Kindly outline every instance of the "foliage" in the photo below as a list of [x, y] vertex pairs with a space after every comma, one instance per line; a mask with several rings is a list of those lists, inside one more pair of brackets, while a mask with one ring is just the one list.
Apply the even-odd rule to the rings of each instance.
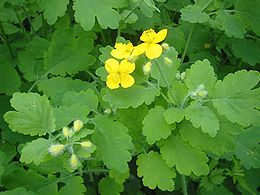
[[254, 0], [116, 0], [1, 0], [0, 5], [0, 127], [1, 134], [0, 151], [0, 194], [22, 194], [26, 195], [43, 194], [105, 194], [163, 194], [168, 192], [175, 194], [259, 194], [260, 154], [259, 139], [260, 119], [260, 72], [260, 0]]

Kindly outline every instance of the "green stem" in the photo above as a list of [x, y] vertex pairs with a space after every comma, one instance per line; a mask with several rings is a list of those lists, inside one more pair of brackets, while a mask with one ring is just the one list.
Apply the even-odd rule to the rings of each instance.
[[[124, 24], [125, 22], [134, 12], [139, 6], [140, 8], [141, 3], [133, 9], [122, 21]], [[121, 28], [119, 27], [117, 31], [117, 37], [119, 37], [121, 33]], [[142, 1], [141, 0], [141, 2], [142, 2]]]
[[170, 93], [170, 94], [175, 102], [177, 103], [175, 104], [178, 104], [178, 100], [172, 91], [168, 82], [167, 79], [163, 73], [161, 68], [157, 62], [156, 63], [156, 64], [163, 79], [166, 84], [167, 87]]
[[3, 42], [6, 46], [7, 47], [12, 58], [14, 58], [14, 54], [12, 50], [11, 46], [7, 38], [7, 36], [5, 32], [1, 21], [0, 22], [0, 34], [2, 35], [1, 38]]
[[15, 10], [15, 13], [19, 23], [20, 27], [21, 28], [23, 33], [28, 40], [31, 41], [31, 39], [25, 28], [23, 24], [20, 16], [18, 12], [18, 11]]
[[103, 86], [104, 86], [104, 83], [99, 80], [98, 77], [97, 77], [89, 71], [85, 71], [93, 78], [93, 80], [99, 83]]
[[100, 31], [103, 43], [106, 43], [106, 40], [103, 30]]
[[186, 55], [189, 44], [194, 30], [195, 27], [194, 24], [188, 36], [188, 39], [187, 39], [184, 51], [181, 57], [181, 64], [182, 64]]
[[187, 190], [187, 188], [186, 179], [184, 175], [181, 175], [181, 176], [182, 190], [184, 195], [188, 195]]
[[202, 11], [204, 11], [209, 5], [213, 0], [209, 0], [205, 6], [203, 7]]

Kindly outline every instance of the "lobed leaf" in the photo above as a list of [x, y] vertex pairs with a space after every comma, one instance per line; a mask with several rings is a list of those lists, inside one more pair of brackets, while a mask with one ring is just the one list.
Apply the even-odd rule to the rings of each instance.
[[34, 140], [31, 142], [27, 143], [25, 147], [22, 149], [21, 154], [20, 161], [28, 164], [32, 162], [37, 165], [38, 165], [41, 163], [48, 152], [48, 149], [50, 145], [50, 143], [48, 140], [41, 138], [37, 138], [39, 139]]
[[144, 118], [143, 123], [143, 130], [142, 128], [143, 133], [146, 137], [147, 142], [151, 145], [155, 143], [157, 141], [161, 140], [162, 138], [165, 139], [170, 135], [172, 130], [175, 129], [175, 125], [171, 125], [167, 124], [163, 116], [165, 111], [165, 109], [164, 108], [160, 106], [156, 106], [156, 107], [149, 110], [147, 116]]
[[191, 173], [193, 173], [198, 176], [203, 175], [207, 175], [209, 171], [209, 168], [207, 164], [208, 160], [208, 158], [204, 152], [198, 148], [193, 147], [187, 143], [182, 140], [180, 136], [171, 135], [171, 136], [161, 142], [159, 147], [163, 158], [168, 166], [171, 167], [175, 166], [177, 170], [180, 174], [187, 175], [191, 175]]
[[131, 159], [131, 155], [129, 150], [133, 148], [133, 145], [131, 141], [131, 137], [127, 133], [127, 128], [122, 125], [121, 123], [112, 121], [112, 120], [104, 116], [100, 116], [93, 119], [95, 127], [95, 131], [92, 138], [94, 143], [97, 147], [97, 154], [100, 159], [103, 160], [105, 165], [110, 169], [114, 169], [121, 173], [125, 173], [128, 169], [128, 163]]
[[219, 80], [215, 85], [215, 89], [212, 98], [213, 105], [217, 110], [220, 115], [225, 115], [225, 117], [233, 123], [237, 123], [243, 126], [248, 126], [252, 124], [256, 125], [259, 124], [260, 112], [255, 109], [260, 107], [260, 90], [256, 89], [251, 90], [258, 84], [260, 79], [259, 72], [255, 71], [250, 71], [242, 70], [235, 73], [228, 74], [222, 81]]
[[18, 132], [24, 134], [28, 134], [32, 136], [37, 135], [44, 135], [48, 132], [53, 132], [55, 129], [55, 119], [54, 119], [52, 107], [50, 106], [48, 98], [45, 96], [41, 96], [35, 93], [20, 93], [16, 92], [18, 93], [14, 93], [12, 98], [10, 101], [12, 107], [17, 111], [10, 111], [5, 114], [4, 118], [9, 125], [9, 126], [13, 131]]

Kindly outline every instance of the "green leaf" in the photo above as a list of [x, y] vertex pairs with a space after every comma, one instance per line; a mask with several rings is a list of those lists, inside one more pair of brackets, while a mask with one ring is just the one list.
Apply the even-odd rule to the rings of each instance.
[[86, 123], [88, 119], [88, 113], [89, 115], [90, 111], [94, 111], [97, 112], [98, 101], [98, 97], [95, 95], [93, 90], [91, 89], [87, 89], [86, 91], [82, 91], [78, 93], [73, 91], [66, 92], [63, 97], [62, 101], [59, 107], [54, 109], [54, 113], [56, 121], [56, 129], [59, 129], [70, 124], [73, 120], [78, 119], [83, 121], [83, 123]]
[[252, 167], [255, 168], [259, 168], [260, 166], [260, 147], [259, 142], [260, 132], [259, 130], [260, 126], [252, 126], [244, 131], [244, 132], [237, 136], [236, 141], [236, 146], [235, 153], [237, 157], [241, 160], [241, 164], [248, 169]]
[[61, 105], [66, 106], [75, 105], [80, 104], [82, 107], [83, 105], [86, 106], [89, 110], [93, 111], [97, 111], [98, 101], [98, 97], [97, 97], [92, 89], [87, 89], [86, 91], [82, 91], [78, 93], [77, 93], [73, 91], [68, 92], [64, 94]]
[[8, 189], [13, 189], [19, 187], [26, 187], [27, 190], [34, 191], [38, 195], [53, 194], [57, 194], [57, 190], [58, 192], [56, 181], [57, 181], [56, 177], [50, 176], [47, 178], [37, 173], [33, 170], [29, 169], [26, 171], [21, 168], [17, 167], [12, 170], [10, 170], [7, 174], [3, 176], [2, 181], [3, 185]]
[[51, 98], [54, 105], [60, 105], [63, 97], [66, 92], [71, 91], [80, 92], [80, 91], [88, 89], [90, 87], [89, 83], [82, 81], [78, 79], [73, 80], [72, 78], [68, 77], [65, 78], [61, 77], [52, 77], [52, 78], [44, 80], [41, 81], [38, 86], [39, 91], [43, 91], [45, 95], [49, 96]]
[[146, 105], [144, 104], [136, 108], [132, 108], [132, 107], [125, 109], [119, 109], [117, 113], [118, 113], [119, 118], [119, 122], [120, 122], [125, 126], [128, 128], [128, 134], [130, 135], [137, 151], [142, 151], [144, 146], [145, 137], [142, 134], [142, 126], [143, 128], [142, 122], [147, 114], [148, 109]]
[[[176, 100], [172, 97], [170, 92], [168, 90], [168, 97], [171, 103], [172, 103], [176, 105], [181, 105], [185, 104], [185, 100], [186, 102], [188, 97], [189, 99], [189, 90], [187, 86], [185, 84], [178, 81], [174, 81], [171, 86], [172, 90], [173, 93], [176, 98]], [[176, 101], [177, 99], [177, 103]]]
[[220, 195], [218, 194], [226, 195], [233, 195], [233, 193], [232, 193], [226, 188], [222, 185], [218, 186], [213, 186], [215, 187], [210, 190], [202, 189], [201, 188], [200, 193], [202, 195], [210, 195], [208, 194], [213, 195]]
[[26, 146], [22, 149], [21, 154], [20, 161], [28, 164], [32, 162], [37, 165], [38, 165], [41, 163], [48, 152], [48, 149], [50, 145], [50, 143], [48, 140], [41, 138], [39, 138], [35, 140], [26, 144]]
[[90, 112], [90, 111], [86, 106], [79, 104], [75, 105], [67, 106], [61, 106], [58, 108], [53, 108], [55, 119], [56, 128], [57, 130], [68, 125], [73, 121], [77, 119], [81, 120], [84, 124], [85, 123], [88, 121], [88, 115]]
[[249, 27], [258, 35], [260, 35], [260, 20], [259, 22], [260, 14], [259, 10], [260, 8], [260, 1], [256, 0], [252, 0], [246, 1], [242, 0], [238, 0], [236, 1], [235, 2], [235, 9], [240, 17], [242, 18], [245, 24]]
[[139, 177], [143, 177], [142, 182], [143, 180], [143, 184], [151, 189], [155, 189], [157, 186], [163, 191], [173, 191], [174, 189], [174, 182], [173, 177], [174, 179], [176, 175], [174, 169], [169, 168], [164, 161], [159, 153], [152, 151], [148, 152], [150, 153], [141, 154], [139, 155], [136, 163], [138, 166], [137, 170], [137, 174]]
[[199, 85], [204, 85], [206, 91], [207, 91], [210, 93], [216, 81], [216, 79], [213, 67], [211, 66], [209, 61], [206, 59], [202, 61], [199, 61], [201, 60], [195, 62], [193, 65], [191, 65], [190, 69], [186, 70], [185, 78], [184, 81], [190, 90], [191, 91], [193, 91], [197, 89]]
[[244, 24], [240, 17], [237, 15], [232, 15], [227, 12], [223, 10], [221, 10], [217, 12], [216, 19], [220, 24], [220, 29], [224, 31], [225, 31], [225, 33], [228, 37], [243, 38], [245, 33], [246, 33], [245, 25]]
[[95, 131], [93, 135], [93, 141], [97, 147], [97, 154], [101, 160], [103, 160], [105, 165], [110, 169], [116, 169], [119, 173], [124, 173], [128, 170], [128, 166], [127, 162], [131, 161], [131, 155], [129, 150], [133, 148], [133, 145], [131, 141], [131, 137], [127, 133], [127, 128], [122, 125], [121, 123], [112, 121], [112, 120], [103, 116], [93, 118], [93, 120], [95, 127]]
[[109, 177], [115, 180], [117, 183], [122, 184], [125, 182], [125, 181], [129, 176], [130, 175], [129, 170], [127, 172], [123, 173], [119, 173], [117, 170], [113, 169], [109, 171]]
[[[138, 18], [138, 16], [133, 12], [134, 13], [130, 13], [133, 11], [129, 10], [122, 10], [124, 11], [120, 14], [121, 16], [121, 20], [125, 21], [123, 22], [126, 23], [130, 24], [135, 23]], [[126, 21], [125, 19], [126, 17]]]
[[219, 80], [215, 85], [215, 89], [213, 95], [212, 94], [213, 100], [212, 98], [213, 105], [217, 110], [220, 115], [224, 115], [229, 120], [234, 123], [237, 123], [243, 126], [248, 126], [251, 124], [259, 124], [260, 112], [254, 108], [260, 108], [260, 92], [258, 89], [250, 90], [257, 85], [260, 79], [259, 72], [255, 71], [251, 71], [247, 72], [246, 70], [241, 70], [233, 74], [233, 73], [228, 74], [222, 81]]
[[146, 30], [150, 28], [153, 28], [155, 26], [160, 25], [161, 21], [160, 18], [160, 14], [158, 13], [153, 13], [153, 17], [148, 17], [139, 10], [136, 10], [135, 13], [138, 17], [138, 20], [133, 24], [132, 25], [133, 29], [136, 30]]
[[241, 128], [240, 126], [229, 122], [225, 123], [224, 121], [221, 121], [220, 125], [220, 129], [216, 135], [215, 137], [212, 137], [205, 133], [204, 133], [199, 129], [194, 128], [190, 123], [183, 123], [178, 126], [182, 139], [189, 142], [193, 147], [199, 147], [206, 151], [209, 151], [220, 156], [221, 155], [222, 155], [226, 152], [230, 152], [234, 150], [234, 141], [233, 137], [229, 131], [233, 129], [236, 130]]
[[151, 145], [155, 143], [157, 141], [161, 140], [162, 138], [165, 139], [170, 135], [172, 130], [175, 129], [175, 125], [171, 125], [167, 124], [163, 116], [165, 111], [165, 109], [164, 108], [160, 106], [156, 106], [155, 108], [149, 110], [149, 111], [146, 117], [144, 118], [143, 123], [143, 135], [147, 136], [146, 137], [147, 142]]
[[214, 137], [219, 129], [219, 121], [217, 117], [213, 111], [209, 108], [208, 107], [203, 105], [199, 102], [195, 101], [193, 101], [189, 106], [185, 108], [185, 118], [188, 120], [190, 120], [194, 127], [197, 128], [201, 127], [202, 131], [209, 134], [210, 136]]
[[193, 23], [204, 23], [208, 21], [209, 19], [209, 15], [204, 12], [203, 11], [201, 7], [194, 5], [189, 5], [179, 11], [181, 12], [181, 19], [188, 22]]
[[64, 29], [62, 30], [58, 30], [53, 33], [52, 41], [49, 46], [48, 51], [44, 57], [44, 65], [47, 72], [57, 75], [65, 76], [66, 74], [73, 75], [81, 71], [87, 70], [89, 66], [93, 65], [95, 58], [91, 55], [87, 53], [92, 50], [93, 46], [93, 40], [89, 38], [87, 33], [82, 34], [78, 35], [74, 33], [72, 29]]
[[180, 174], [189, 175], [193, 172], [194, 174], [198, 176], [203, 175], [207, 175], [209, 171], [209, 168], [207, 164], [208, 160], [208, 158], [204, 152], [197, 148], [195, 148], [190, 145], [182, 140], [179, 136], [172, 135], [165, 140], [163, 140], [160, 144], [160, 151], [162, 155], [162, 157], [166, 162], [166, 164], [170, 167], [171, 167], [175, 166], [177, 170]]
[[10, 101], [12, 107], [17, 111], [11, 111], [7, 112], [4, 116], [5, 120], [9, 123], [9, 127], [14, 131], [24, 134], [28, 134], [32, 136], [37, 135], [44, 135], [48, 132], [53, 132], [55, 129], [55, 120], [53, 116], [53, 112], [48, 100], [47, 96], [41, 96], [35, 93], [20, 93], [16, 92], [18, 93], [14, 93], [12, 98]]
[[135, 108], [139, 106], [144, 103], [148, 105], [152, 103], [155, 97], [159, 95], [160, 93], [160, 89], [148, 87], [146, 88], [142, 86], [139, 86], [135, 85], [127, 89], [121, 88], [113, 90], [107, 89], [107, 94], [103, 97], [104, 101], [110, 102], [109, 103], [109, 104], [117, 108], [127, 108], [131, 106]]
[[251, 192], [253, 194], [257, 194], [258, 192], [259, 183], [257, 179], [255, 178], [260, 178], [260, 169], [254, 169], [250, 168], [252, 169], [246, 170], [244, 172], [244, 177], [245, 183], [239, 182], [238, 183], [238, 187], [239, 191], [243, 194], [248, 194], [246, 193]]
[[[178, 58], [177, 59], [178, 54], [174, 48], [172, 47], [164, 52], [164, 55], [157, 59], [153, 61], [152, 60], [151, 73], [150, 71], [151, 76], [157, 80], [159, 85], [163, 87], [166, 87], [167, 85], [165, 82], [165, 81], [161, 74], [160, 70], [161, 70], [164, 76], [169, 84], [172, 84], [175, 79], [174, 74], [175, 76], [177, 72], [177, 68], [179, 68], [180, 62]], [[165, 59], [170, 60], [171, 62], [171, 63], [166, 61]]]
[[102, 178], [99, 182], [98, 186], [98, 190], [101, 195], [120, 195], [122, 191], [123, 193], [124, 187], [123, 185], [116, 182], [115, 181], [115, 180], [108, 177], [105, 178]]
[[6, 34], [8, 35], [13, 34], [20, 31], [20, 29], [14, 25], [10, 23], [6, 22], [3, 22], [2, 25]]
[[242, 59], [242, 61], [243, 61], [253, 66], [254, 66], [258, 63], [260, 63], [260, 47], [259, 45], [260, 41], [254, 41], [250, 39], [236, 39], [232, 41], [232, 49], [235, 56]]
[[83, 178], [80, 176], [71, 176], [66, 179], [62, 181], [62, 182], [66, 185], [62, 187], [59, 192], [59, 195], [72, 195], [70, 194], [77, 195], [81, 195], [85, 194], [86, 190], [86, 187], [85, 187]]
[[2, 195], [36, 195], [36, 193], [32, 191], [28, 191], [24, 188], [23, 187], [19, 187], [12, 190], [9, 190], [1, 192], [0, 193]]
[[185, 36], [183, 30], [179, 27], [168, 27], [167, 30], [168, 28], [167, 38], [166, 36], [165, 42], [169, 44], [170, 45], [174, 45], [174, 47], [177, 51], [179, 53], [183, 52], [182, 51], [185, 47]]
[[0, 81], [1, 85], [0, 86], [0, 93], [5, 93], [6, 95], [10, 95], [15, 92], [18, 91], [21, 85], [21, 81], [19, 76], [17, 72], [10, 62], [12, 62], [10, 58], [6, 55], [5, 55], [1, 53], [5, 51], [2, 51], [1, 48], [0, 46], [0, 53], [1, 51], [0, 58], [0, 71], [1, 69], [0, 76]]
[[172, 107], [168, 109], [167, 109], [164, 114], [163, 116], [164, 116], [167, 123], [170, 124], [178, 122], [178, 123], [182, 121], [184, 118], [185, 114], [184, 109], [177, 107]]
[[24, 77], [29, 81], [33, 81], [39, 79], [39, 78], [43, 73], [44, 75], [43, 68], [43, 53], [46, 52], [49, 45], [49, 41], [45, 39], [43, 39], [39, 37], [34, 37], [33, 40], [26, 45], [25, 50], [21, 51], [18, 56], [19, 64], [18, 64], [20, 71], [24, 73]]
[[217, 185], [219, 185], [223, 182], [225, 178], [224, 173], [224, 169], [219, 169], [215, 168], [217, 169], [212, 170], [209, 175], [202, 178], [200, 184], [201, 187], [205, 188], [209, 191]]
[[97, 18], [97, 20], [101, 28], [105, 29], [109, 27], [110, 28], [115, 29], [119, 27], [120, 16], [118, 12], [114, 9], [112, 8], [116, 8], [121, 7], [125, 5], [125, 1], [107, 0], [109, 1], [95, 0], [96, 1], [88, 0], [75, 0], [74, 3], [73, 8], [75, 11], [75, 20], [87, 31], [91, 30], [94, 27], [95, 23], [95, 18]]
[[69, 0], [51, 0], [45, 1], [47, 0], [41, 0], [40, 4], [40, 8], [44, 10], [44, 14], [43, 15], [46, 20], [47, 18], [47, 22], [49, 25], [53, 25], [57, 20], [59, 16], [60, 17], [64, 16], [67, 9], [67, 5], [69, 4]]

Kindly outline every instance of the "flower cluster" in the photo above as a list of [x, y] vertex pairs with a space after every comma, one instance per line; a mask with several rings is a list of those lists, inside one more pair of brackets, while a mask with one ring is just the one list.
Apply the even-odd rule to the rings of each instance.
[[[152, 28], [143, 32], [140, 39], [143, 43], [142, 43], [137, 46], [133, 46], [132, 42], [124, 43], [116, 43], [114, 47], [116, 48], [111, 51], [111, 55], [115, 58], [109, 58], [105, 63], [105, 68], [108, 74], [106, 81], [107, 86], [111, 89], [115, 89], [120, 87], [127, 88], [131, 87], [135, 82], [134, 77], [130, 75], [135, 69], [135, 65], [134, 61], [138, 58], [137, 57], [145, 53], [146, 57], [151, 60], [160, 57], [162, 54], [165, 44], [160, 45], [159, 43], [165, 39], [167, 35], [167, 29], [160, 30], [157, 34]], [[151, 65], [149, 61], [144, 67], [144, 73], [146, 74], [150, 71]], [[121, 60], [120, 62], [117, 60]]]
[[[66, 151], [68, 152], [70, 156], [69, 163], [70, 167], [70, 171], [72, 171], [76, 169], [81, 165], [80, 160], [80, 158], [86, 157], [86, 158], [91, 156], [91, 152], [92, 154], [96, 148], [96, 147], [91, 141], [87, 140], [81, 140], [81, 136], [78, 133], [81, 131], [89, 131], [85, 129], [81, 129], [83, 128], [83, 122], [80, 120], [75, 120], [73, 123], [73, 127], [69, 128], [67, 127], [63, 127], [62, 129], [62, 133], [59, 134], [57, 138], [59, 138], [57, 142], [57, 139], [48, 149], [49, 153], [54, 157], [58, 155], [62, 154]], [[85, 132], [85, 134], [90, 134], [87, 132]], [[78, 153], [79, 155], [76, 154]]]

